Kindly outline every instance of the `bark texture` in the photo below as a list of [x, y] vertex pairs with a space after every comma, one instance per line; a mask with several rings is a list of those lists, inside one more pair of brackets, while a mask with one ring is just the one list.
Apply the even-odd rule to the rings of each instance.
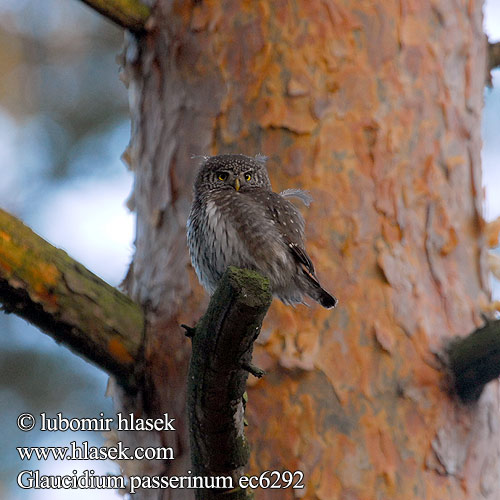
[[114, 376], [130, 391], [136, 387], [136, 368], [139, 364], [144, 323], [142, 310], [126, 296], [92, 273], [61, 250], [54, 247], [37, 235], [17, 219], [0, 209], [0, 302], [6, 312], [13, 312], [29, 321], [46, 333]]
[[[128, 282], [131, 295], [149, 310], [146, 340], [147, 382], [142, 401], [151, 415], [168, 412], [185, 423], [185, 384], [189, 347], [177, 324], [195, 322], [206, 307], [206, 299], [190, 268], [184, 231], [197, 164], [192, 154], [237, 153], [270, 155], [269, 168], [275, 191], [295, 186], [310, 190], [316, 202], [305, 214], [308, 249], [323, 284], [340, 298], [336, 311], [272, 304], [255, 353], [256, 363], [270, 373], [249, 391], [248, 415], [252, 473], [275, 469], [305, 472], [306, 490], [298, 492], [308, 499], [499, 499], [498, 460], [500, 449], [497, 384], [490, 384], [474, 407], [462, 407], [443, 388], [445, 376], [434, 356], [450, 338], [474, 331], [481, 323], [480, 308], [488, 302], [480, 160], [480, 122], [486, 55], [480, 0], [456, 3], [446, 0], [389, 2], [277, 1], [242, 2], [233, 0], [194, 2], [159, 0], [153, 12], [153, 28], [141, 40], [129, 39], [125, 57], [125, 80], [129, 84], [133, 133], [127, 157], [137, 175], [132, 203], [138, 213], [136, 253]], [[149, 473], [184, 471], [189, 466], [186, 428], [181, 426], [176, 433], [176, 461], [134, 465]], [[258, 490], [256, 498], [294, 498], [296, 490]], [[192, 498], [192, 492], [176, 490], [175, 499]], [[140, 410], [140, 399], [121, 402]], [[147, 439], [164, 442], [171, 438], [150, 434]], [[142, 498], [158, 498], [158, 492], [144, 491]], [[161, 498], [173, 498], [167, 489]]]

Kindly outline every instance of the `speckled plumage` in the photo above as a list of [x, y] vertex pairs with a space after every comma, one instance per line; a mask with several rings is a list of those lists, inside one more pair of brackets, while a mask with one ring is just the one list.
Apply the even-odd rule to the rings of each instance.
[[242, 155], [220, 155], [204, 159], [194, 185], [194, 199], [187, 224], [187, 236], [192, 263], [203, 286], [212, 294], [224, 271], [231, 265], [255, 270], [269, 278], [273, 294], [286, 304], [303, 303], [303, 295], [309, 296], [327, 308], [334, 307], [338, 301], [321, 287], [316, 277], [313, 265], [304, 248], [304, 219], [293, 204], [285, 198], [292, 197], [300, 198], [307, 206], [310, 201], [309, 195], [301, 190], [290, 189], [278, 194], [273, 192], [265, 165], [265, 157], [259, 156], [253, 158]]

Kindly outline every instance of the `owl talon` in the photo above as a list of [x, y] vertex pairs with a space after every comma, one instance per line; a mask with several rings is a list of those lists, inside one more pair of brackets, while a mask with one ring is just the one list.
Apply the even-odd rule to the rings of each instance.
[[187, 325], [183, 324], [179, 325], [186, 330], [185, 332], [185, 336], [189, 338], [193, 338], [196, 332], [196, 327], [191, 327]]
[[258, 378], [262, 378], [266, 373], [264, 370], [258, 367], [250, 362], [241, 362], [241, 367], [253, 375]]

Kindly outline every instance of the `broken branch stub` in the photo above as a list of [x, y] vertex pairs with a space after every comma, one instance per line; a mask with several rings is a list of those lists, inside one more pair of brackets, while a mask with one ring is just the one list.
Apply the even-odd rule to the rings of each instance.
[[222, 277], [205, 314], [197, 324], [192, 339], [193, 346], [188, 383], [188, 406], [192, 462], [195, 475], [213, 477], [222, 476], [231, 478], [234, 490], [206, 489], [196, 491], [197, 498], [207, 500], [222, 498], [234, 500], [253, 498], [251, 493], [237, 487], [249, 458], [249, 447], [244, 434], [244, 395], [250, 366], [256, 373], [263, 374], [251, 362], [254, 342], [259, 334], [263, 320], [272, 300], [268, 279], [253, 271], [230, 267]]

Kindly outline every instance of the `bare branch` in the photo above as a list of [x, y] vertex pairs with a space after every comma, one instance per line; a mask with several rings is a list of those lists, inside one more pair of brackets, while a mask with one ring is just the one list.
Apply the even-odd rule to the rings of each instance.
[[490, 70], [491, 70], [500, 66], [500, 42], [495, 42], [497, 43], [489, 43], [488, 46], [488, 66]]
[[37, 235], [16, 218], [0, 209], [0, 300], [6, 312], [13, 312], [38, 327], [57, 341], [71, 348], [114, 376], [130, 390], [135, 386], [134, 368], [140, 356], [144, 317], [141, 309], [126, 296], [92, 273], [61, 250], [54, 247]]
[[80, 0], [106, 17], [122, 27], [134, 32], [140, 32], [144, 30], [146, 21], [150, 14], [150, 8], [138, 0]]
[[491, 87], [492, 83], [491, 71], [495, 68], [500, 67], [500, 41], [495, 43], [488, 43], [487, 54], [487, 85]]
[[448, 348], [448, 354], [449, 366], [452, 372], [455, 390], [458, 395], [464, 402], [475, 401], [479, 398], [485, 385], [490, 381], [500, 376], [500, 321], [488, 321], [483, 327], [476, 330], [468, 336], [454, 341]]
[[193, 348], [188, 383], [188, 408], [190, 424], [191, 453], [194, 471], [197, 476], [229, 476], [233, 478], [235, 489], [230, 491], [205, 489], [197, 492], [197, 499], [210, 500], [215, 499], [248, 500], [252, 496], [247, 490], [237, 488], [239, 478], [243, 475], [249, 456], [249, 447], [244, 434], [244, 395], [250, 366], [262, 375], [251, 363], [253, 344], [259, 334], [263, 320], [272, 300], [267, 279], [252, 271], [230, 267], [221, 280], [205, 314], [196, 326], [193, 338]]

